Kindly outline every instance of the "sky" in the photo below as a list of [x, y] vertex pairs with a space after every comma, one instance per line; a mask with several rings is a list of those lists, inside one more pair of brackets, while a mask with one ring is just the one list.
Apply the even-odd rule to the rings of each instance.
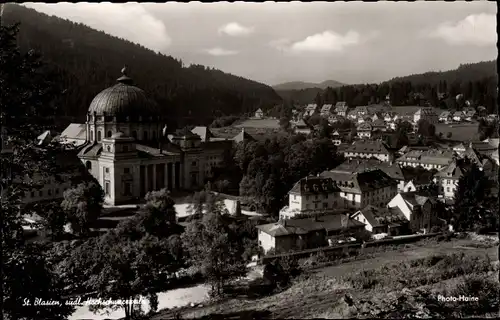
[[497, 59], [496, 3], [488, 1], [456, 2], [429, 1], [405, 2], [356, 2], [346, 2], [230, 3], [226, 2], [208, 3], [195, 2], [183, 3], [170, 2], [165, 4], [149, 3], [58, 3], [54, 4], [28, 3], [23, 4], [39, 11], [88, 25], [93, 28], [142, 45], [153, 50], [179, 58], [187, 65], [194, 63], [213, 67], [223, 71], [271, 85], [291, 81], [320, 82], [326, 80], [335, 80], [348, 84], [381, 82], [395, 77], [430, 71], [451, 70], [462, 64]]

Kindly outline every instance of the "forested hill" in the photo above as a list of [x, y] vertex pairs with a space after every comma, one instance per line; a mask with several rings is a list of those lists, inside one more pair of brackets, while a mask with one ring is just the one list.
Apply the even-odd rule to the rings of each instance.
[[397, 77], [387, 81], [389, 83], [410, 81], [413, 85], [426, 84], [437, 85], [441, 82], [446, 82], [450, 84], [454, 82], [470, 82], [479, 81], [491, 77], [497, 77], [497, 69], [496, 60], [491, 61], [485, 61], [476, 63], [462, 64], [456, 69], [446, 71], [434, 72], [429, 72], [401, 77]]
[[335, 88], [344, 85], [346, 85], [335, 80], [327, 80], [320, 83], [302, 82], [303, 81], [288, 82], [272, 86], [276, 91], [291, 90], [301, 90], [317, 88], [325, 90], [328, 86], [329, 87]]
[[82, 120], [93, 97], [102, 90], [116, 83], [123, 65], [127, 64], [136, 85], [144, 90], [164, 108], [167, 115], [175, 122], [188, 118], [194, 123], [209, 123], [213, 116], [252, 112], [259, 108], [268, 108], [282, 101], [271, 87], [263, 84], [199, 65], [184, 67], [181, 60], [155, 52], [137, 44], [107, 34], [78, 23], [41, 13], [19, 5], [9, 4], [4, 7], [3, 24], [21, 23], [18, 40], [21, 50], [35, 49], [43, 54], [43, 58], [57, 73], [58, 80], [66, 94], [57, 103], [62, 107], [61, 115], [77, 117]]
[[[324, 103], [335, 103], [339, 101], [346, 101], [350, 108], [384, 101], [388, 95], [393, 106], [409, 106], [428, 103], [444, 109], [455, 110], [464, 108], [466, 104], [473, 106], [484, 106], [489, 113], [497, 113], [497, 89], [498, 81], [496, 60], [462, 65], [456, 69], [442, 72], [431, 72], [395, 78], [378, 84], [369, 84], [347, 85], [336, 88], [280, 91], [277, 92], [286, 100], [294, 104], [316, 103], [320, 105]], [[461, 97], [457, 101], [457, 96]]]

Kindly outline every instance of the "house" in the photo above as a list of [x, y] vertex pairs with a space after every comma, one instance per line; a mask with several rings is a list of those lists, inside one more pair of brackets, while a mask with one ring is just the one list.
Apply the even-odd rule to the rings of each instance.
[[337, 102], [335, 105], [335, 113], [340, 116], [345, 117], [347, 116], [348, 108], [347, 103], [345, 102]]
[[428, 232], [432, 226], [439, 225], [442, 223], [438, 218], [438, 201], [432, 197], [419, 194], [418, 192], [411, 192], [409, 193], [400, 193], [390, 200], [386, 207], [391, 208], [398, 208], [409, 222], [409, 227], [412, 232], [418, 232], [424, 230], [424, 232]]
[[320, 112], [321, 116], [325, 117], [329, 117], [332, 113], [332, 109], [333, 105], [331, 104], [324, 104], [321, 109]]
[[450, 163], [447, 167], [442, 170], [434, 175], [435, 183], [440, 186], [440, 191], [444, 197], [450, 199], [454, 198], [455, 192], [458, 186], [458, 182], [461, 176], [466, 172], [466, 168], [460, 165], [458, 161], [454, 160], [454, 161]]
[[342, 119], [342, 117], [337, 115], [331, 114], [328, 117], [328, 121], [330, 124], [338, 122]]
[[375, 159], [360, 159], [352, 160], [348, 159], [332, 170], [339, 172], [345, 172], [353, 174], [357, 172], [361, 172], [375, 170], [381, 170], [391, 178], [397, 182], [397, 190], [401, 192], [408, 181], [409, 181], [404, 172], [399, 164], [382, 161]]
[[438, 120], [441, 122], [446, 123], [452, 120], [452, 117], [450, 112], [448, 111], [443, 111], [439, 116]]
[[294, 127], [295, 133], [309, 135], [311, 132], [311, 128], [303, 121], [305, 120], [299, 120], [299, 121], [295, 123]]
[[464, 116], [464, 120], [470, 122], [474, 119], [476, 115], [476, 111], [474, 110], [470, 111], [467, 111]]
[[329, 245], [326, 237], [339, 234], [346, 231], [352, 232], [356, 232], [364, 229], [364, 224], [358, 221], [349, 218], [344, 214], [336, 214], [311, 218], [295, 219], [285, 219], [278, 222], [255, 226], [258, 230], [258, 242], [265, 254], [272, 250], [278, 253], [296, 250], [300, 250], [316, 248]]
[[348, 112], [347, 117], [348, 119], [352, 121], [352, 120], [356, 120], [358, 117], [358, 115], [356, 111], [354, 110], [352, 110]]
[[64, 144], [72, 144], [77, 147], [82, 146], [86, 143], [87, 132], [87, 128], [86, 124], [75, 123], [71, 123], [60, 135], [60, 142]]
[[395, 236], [407, 233], [409, 225], [409, 222], [404, 215], [399, 209], [398, 207], [388, 208], [386, 207], [382, 208], [369, 205], [353, 214], [350, 218], [365, 224], [365, 229], [373, 234], [387, 233], [392, 236]]
[[383, 121], [383, 117], [384, 118], [380, 112], [376, 112], [371, 116], [371, 120], [374, 121], [380, 120]]
[[360, 140], [354, 142], [343, 151], [343, 153], [346, 158], [376, 158], [382, 161], [392, 162], [393, 158], [393, 153], [389, 152], [386, 145], [381, 141]]
[[413, 118], [413, 122], [417, 124], [419, 120], [425, 120], [429, 123], [434, 125], [438, 123], [438, 118], [439, 118], [435, 112], [434, 111], [432, 107], [423, 107], [425, 108], [420, 108], [414, 113]]
[[346, 133], [342, 132], [341, 134], [337, 129], [336, 131], [332, 132], [331, 137], [332, 135], [332, 142], [337, 146], [341, 144], [345, 139], [345, 137]]
[[317, 104], [308, 104], [305, 108], [304, 116], [309, 116], [309, 117], [316, 113], [318, 107]]
[[333, 170], [321, 172], [320, 177], [331, 178], [338, 188], [340, 193], [339, 198], [341, 199], [338, 204], [345, 209], [359, 209], [369, 204], [376, 206], [385, 206], [388, 200], [397, 195], [397, 182], [392, 179], [380, 169], [370, 171], [351, 173]]
[[354, 110], [358, 117], [369, 116], [369, 111], [367, 106], [357, 106]]
[[454, 156], [453, 151], [449, 150], [416, 150], [414, 149], [409, 151], [395, 161], [402, 166], [416, 167], [420, 166], [428, 170], [436, 169], [438, 171], [442, 169], [452, 162]]
[[483, 106], [478, 106], [476, 110], [477, 110], [477, 114], [479, 117], [483, 117], [487, 116], [487, 109]]
[[263, 113], [262, 109], [259, 108], [255, 113], [255, 118], [258, 119], [262, 119], [264, 117], [264, 113]]
[[371, 123], [372, 129], [374, 131], [386, 131], [387, 129], [387, 127], [383, 120], [379, 119], [375, 120], [374, 119]]
[[456, 122], [460, 122], [464, 120], [464, 116], [465, 116], [463, 112], [461, 111], [457, 111], [452, 114], [452, 120]]
[[395, 121], [397, 117], [397, 113], [390, 111], [389, 112], [385, 112], [383, 115], [383, 120], [386, 122], [391, 122]]
[[367, 139], [371, 138], [372, 130], [373, 132], [372, 126], [368, 123], [361, 123], [357, 128], [357, 136], [362, 139], [367, 138]]

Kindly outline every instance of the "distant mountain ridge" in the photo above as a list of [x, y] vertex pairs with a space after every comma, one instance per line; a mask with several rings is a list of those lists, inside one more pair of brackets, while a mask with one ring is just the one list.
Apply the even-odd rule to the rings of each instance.
[[327, 80], [320, 83], [305, 82], [299, 81], [288, 82], [272, 86], [274, 90], [278, 91], [291, 90], [297, 90], [314, 89], [318, 88], [323, 90], [328, 87], [335, 88], [340, 87], [346, 85], [346, 84], [339, 82], [335, 80]]

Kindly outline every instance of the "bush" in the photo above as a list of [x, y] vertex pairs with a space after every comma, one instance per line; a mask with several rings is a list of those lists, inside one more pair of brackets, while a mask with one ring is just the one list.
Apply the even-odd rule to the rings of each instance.
[[212, 128], [217, 128], [226, 127], [231, 125], [238, 120], [239, 120], [239, 117], [235, 116], [224, 116], [214, 120], [211, 125]]
[[457, 296], [476, 297], [480, 299], [477, 301], [469, 301], [471, 302], [457, 304], [456, 302], [450, 302], [456, 310], [458, 317], [475, 316], [482, 316], [491, 313], [497, 313], [499, 308], [499, 300], [500, 286], [498, 282], [475, 275], [465, 278], [463, 283], [459, 284], [456, 289], [451, 292], [448, 296], [452, 296], [459, 297]]

